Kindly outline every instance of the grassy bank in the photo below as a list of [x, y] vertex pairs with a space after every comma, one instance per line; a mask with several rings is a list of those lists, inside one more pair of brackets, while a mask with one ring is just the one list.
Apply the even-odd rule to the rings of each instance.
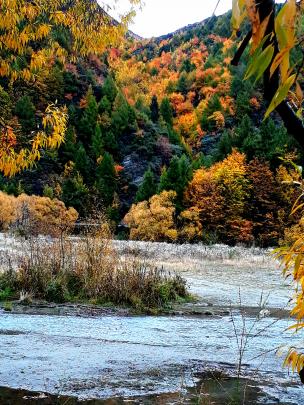
[[27, 239], [18, 239], [18, 249], [12, 250], [1, 256], [0, 293], [0, 301], [20, 300], [24, 303], [29, 303], [34, 300], [43, 300], [56, 303], [75, 302], [85, 302], [97, 305], [127, 306], [133, 308], [137, 311], [154, 313], [169, 307], [171, 303], [189, 298], [185, 281], [180, 276], [170, 273], [148, 261], [141, 255], [133, 256], [119, 255], [112, 245], [112, 235], [106, 223], [102, 223], [99, 227], [89, 226], [78, 238], [73, 238], [63, 232], [56, 237], [48, 238], [30, 235]]

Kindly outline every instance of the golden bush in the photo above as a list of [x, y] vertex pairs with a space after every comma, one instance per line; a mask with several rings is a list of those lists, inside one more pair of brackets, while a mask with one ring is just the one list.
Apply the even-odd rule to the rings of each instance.
[[69, 230], [73, 227], [78, 217], [77, 211], [73, 208], [66, 208], [65, 204], [57, 199], [51, 199], [47, 197], [31, 196], [22, 193], [19, 197], [10, 196], [0, 191], [0, 229], [5, 231], [12, 226], [25, 233], [42, 234], [48, 234], [54, 236], [61, 232]]
[[156, 241], [172, 241], [176, 240], [178, 236], [174, 219], [175, 213], [175, 208], [174, 201], [176, 197], [176, 193], [173, 191], [164, 191], [159, 195], [155, 195], [148, 201], [144, 201], [132, 206], [129, 212], [124, 219], [125, 223], [130, 227], [130, 238], [135, 240]]
[[12, 224], [16, 219], [16, 198], [12, 196], [10, 196], [2, 192], [0, 192], [0, 230], [4, 231], [8, 229], [11, 223]]

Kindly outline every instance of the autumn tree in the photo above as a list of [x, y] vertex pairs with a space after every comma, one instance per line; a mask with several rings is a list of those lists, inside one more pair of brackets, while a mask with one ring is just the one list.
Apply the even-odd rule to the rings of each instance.
[[186, 190], [184, 203], [188, 209], [195, 208], [199, 213], [204, 232], [207, 238], [211, 239], [215, 236], [228, 243], [234, 243], [238, 242], [249, 243], [253, 241], [252, 232], [252, 224], [245, 217], [246, 205], [249, 195], [250, 185], [246, 175], [247, 168], [245, 155], [235, 150], [222, 162], [217, 163], [209, 169], [200, 169], [195, 172], [192, 180]]
[[5, 194], [7, 193], [0, 192], [0, 230], [2, 231], [6, 231], [9, 227], [16, 219], [16, 201], [15, 197]]
[[[303, 217], [304, 219], [303, 211], [304, 203], [303, 205], [304, 187], [303, 180], [299, 179], [298, 181], [289, 183], [290, 188], [294, 189], [296, 186], [301, 193], [294, 205], [292, 210], [291, 215], [295, 215], [300, 216], [297, 226], [293, 227], [288, 233], [288, 239], [283, 247], [276, 249], [274, 253], [277, 259], [279, 259], [283, 267], [283, 273], [286, 278], [293, 280], [296, 285], [295, 293], [292, 302], [291, 316], [295, 319], [295, 324], [289, 328], [298, 333], [303, 330], [304, 324], [304, 295], [303, 278], [304, 272], [303, 253]], [[302, 347], [304, 345], [300, 344], [289, 348], [288, 352], [285, 358], [284, 365], [299, 373], [302, 383], [304, 383], [304, 355]], [[301, 177], [301, 172], [297, 169], [299, 177]]]
[[[30, 2], [26, 0], [2, 0], [0, 7], [0, 77], [5, 78], [4, 82], [10, 83], [9, 88], [16, 81], [31, 83], [44, 82], [44, 74], [57, 63], [63, 64], [76, 62], [78, 58], [85, 58], [92, 54], [100, 55], [110, 44], [118, 43], [125, 32], [127, 23], [133, 14], [123, 16], [121, 24], [113, 24], [107, 13], [96, 2], [87, 0], [62, 0]], [[63, 106], [49, 105], [40, 121], [40, 125], [31, 136], [31, 142], [20, 143], [17, 125], [6, 115], [1, 114], [0, 123], [0, 169], [5, 175], [10, 176], [31, 165], [40, 158], [42, 148], [56, 148], [63, 142], [67, 124], [66, 110]], [[58, 38], [60, 31], [69, 41], [63, 41]], [[134, 4], [140, 0], [130, 0]]]
[[155, 195], [148, 201], [144, 201], [132, 206], [128, 214], [125, 216], [124, 221], [130, 228], [130, 238], [135, 240], [156, 241], [173, 241], [177, 239], [177, 232], [174, 218], [175, 214], [175, 210], [174, 201], [177, 194], [173, 191], [164, 191], [159, 195]]
[[56, 234], [71, 228], [73, 227], [78, 217], [77, 211], [73, 208], [67, 209], [64, 203], [56, 199], [51, 199], [47, 197], [30, 196], [23, 194], [17, 197], [10, 196], [0, 191], [0, 229], [5, 230], [13, 226], [23, 233], [56, 235]]
[[248, 176], [251, 186], [250, 194], [251, 194], [249, 210], [253, 226], [252, 232], [255, 239], [260, 246], [275, 246], [281, 236], [282, 229], [280, 227], [280, 222], [278, 218], [278, 212], [280, 211], [278, 194], [280, 186], [276, 181], [275, 177], [266, 161], [260, 161], [256, 158], [248, 164]]
[[[248, 17], [251, 25], [251, 29], [243, 40], [232, 62], [236, 66], [250, 41], [251, 53], [250, 64], [246, 74], [246, 78], [254, 76], [258, 79], [264, 76], [264, 97], [268, 104], [268, 108], [265, 114], [266, 118], [275, 109], [281, 117], [289, 134], [294, 137], [303, 149], [304, 145], [304, 133], [302, 107], [303, 101], [303, 94], [301, 86], [301, 80], [303, 76], [303, 46], [301, 25], [303, 18], [303, 1], [287, 0], [277, 14], [275, 0], [262, 0], [258, 2], [250, 0], [238, 0], [233, 2], [233, 16], [232, 20], [235, 34], [237, 33], [244, 18]], [[295, 243], [291, 246], [281, 249], [278, 253], [278, 258], [283, 262], [285, 276], [291, 276], [297, 284], [296, 299], [295, 305], [291, 313], [296, 316], [298, 323], [293, 327], [297, 331], [303, 328], [303, 317], [304, 309], [302, 280], [303, 276], [303, 237], [300, 233]], [[302, 381], [304, 384], [304, 354], [291, 347], [284, 364], [291, 366], [293, 370], [299, 372]], [[299, 47], [301, 56], [292, 60], [292, 55], [296, 47]], [[304, 207], [299, 200], [293, 213]]]

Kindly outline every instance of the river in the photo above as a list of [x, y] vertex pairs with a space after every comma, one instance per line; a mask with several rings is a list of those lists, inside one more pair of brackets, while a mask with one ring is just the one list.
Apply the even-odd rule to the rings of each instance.
[[[259, 386], [265, 395], [257, 396], [255, 403], [304, 404], [304, 389], [296, 375], [289, 375], [287, 370], [282, 368], [282, 359], [275, 353], [279, 347], [298, 343], [301, 336], [292, 335], [286, 328], [292, 323], [282, 308], [286, 308], [291, 292], [290, 285], [283, 280], [277, 263], [264, 251], [257, 249], [230, 248], [221, 246], [207, 248], [199, 245], [175, 246], [164, 244], [152, 244], [115, 242], [120, 254], [130, 254], [135, 250], [144, 252], [148, 259], [180, 274], [187, 279], [191, 291], [197, 295], [199, 301], [191, 306], [192, 311], [187, 315], [163, 316], [102, 316], [94, 317], [31, 315], [0, 312], [0, 386], [5, 387], [72, 396], [82, 399], [95, 398], [103, 399], [121, 397], [126, 399], [137, 398], [138, 403], [145, 403], [146, 397], [166, 393], [182, 393], [189, 387], [195, 387], [203, 372], [221, 370], [227, 375], [234, 376], [239, 356], [237, 342], [243, 334], [248, 337], [241, 369], [241, 374]], [[205, 313], [196, 313], [195, 308], [207, 307]], [[267, 303], [260, 308], [261, 294]], [[173, 403], [172, 399], [166, 402], [154, 401], [154, 403]]]

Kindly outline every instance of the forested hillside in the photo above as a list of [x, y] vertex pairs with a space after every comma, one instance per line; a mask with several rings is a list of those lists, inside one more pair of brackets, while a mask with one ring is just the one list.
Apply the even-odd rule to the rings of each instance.
[[[230, 13], [186, 28], [164, 37], [146, 40], [130, 37], [118, 48], [111, 48], [101, 59], [94, 56], [72, 63], [53, 62], [44, 72], [44, 77], [30, 85], [20, 79], [11, 84], [4, 78], [0, 78], [0, 115], [10, 121], [22, 138], [28, 139], [37, 126], [40, 112], [50, 103], [68, 107], [68, 123], [65, 142], [59, 149], [44, 152], [40, 161], [33, 167], [12, 178], [0, 177], [0, 189], [6, 193], [17, 196], [23, 193], [58, 199], [77, 210], [80, 219], [87, 218], [99, 211], [104, 212], [121, 233], [120, 224], [128, 225], [119, 236], [143, 240], [196, 241], [274, 245], [284, 236], [285, 228], [293, 225], [289, 213], [297, 195], [285, 182], [299, 177], [289, 162], [301, 162], [301, 152], [276, 115], [263, 122], [265, 109], [258, 84], [244, 80], [245, 65], [234, 68], [229, 64], [237, 46], [230, 38]], [[67, 48], [71, 45], [64, 31], [57, 30], [57, 40]]]

